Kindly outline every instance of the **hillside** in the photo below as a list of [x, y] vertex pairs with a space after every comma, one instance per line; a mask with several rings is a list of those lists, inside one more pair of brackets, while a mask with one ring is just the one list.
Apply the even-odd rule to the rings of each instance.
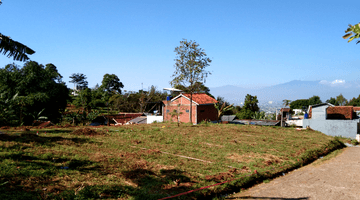
[[335, 97], [342, 93], [345, 98], [350, 99], [354, 97], [358, 97], [360, 93], [360, 89], [359, 84], [354, 82], [350, 83], [331, 83], [323, 81], [303, 81], [295, 80], [290, 82], [262, 88], [254, 89], [248, 89], [230, 85], [219, 87], [210, 88], [210, 93], [216, 97], [219, 96], [225, 97], [226, 100], [232, 103], [239, 104], [244, 101], [246, 94], [256, 95], [260, 103], [271, 101], [276, 102], [280, 102], [285, 99], [293, 100], [300, 99], [307, 99], [315, 95], [320, 96], [321, 100], [324, 102], [331, 97]]

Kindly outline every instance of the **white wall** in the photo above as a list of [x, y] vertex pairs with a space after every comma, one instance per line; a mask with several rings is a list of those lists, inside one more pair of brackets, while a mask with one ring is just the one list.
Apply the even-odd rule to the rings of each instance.
[[286, 123], [287, 124], [290, 126], [293, 125], [301, 127], [303, 126], [303, 120], [299, 119], [300, 120], [287, 120]]
[[163, 116], [153, 116], [149, 115], [148, 117], [147, 115], [147, 124], [150, 124], [154, 122], [155, 121], [159, 122], [163, 122]]

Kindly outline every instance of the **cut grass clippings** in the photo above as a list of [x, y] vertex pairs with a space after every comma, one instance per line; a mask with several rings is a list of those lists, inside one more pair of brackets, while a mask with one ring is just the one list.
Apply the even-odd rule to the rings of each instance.
[[308, 163], [330, 152], [343, 147], [343, 143], [336, 138], [311, 130], [297, 131], [293, 128], [267, 127], [248, 125], [216, 124], [204, 124], [195, 126], [188, 124], [183, 124], [179, 127], [174, 123], [159, 123], [148, 125], [134, 125], [115, 127], [106, 127], [96, 128], [56, 127], [45, 129], [23, 131], [7, 127], [6, 134], [0, 134], [0, 199], [87, 199], [91, 198], [120, 199], [158, 199], [171, 196], [192, 190], [228, 181], [227, 183], [211, 187], [178, 197], [176, 199], [206, 199], [248, 187], [256, 183], [262, 182]]

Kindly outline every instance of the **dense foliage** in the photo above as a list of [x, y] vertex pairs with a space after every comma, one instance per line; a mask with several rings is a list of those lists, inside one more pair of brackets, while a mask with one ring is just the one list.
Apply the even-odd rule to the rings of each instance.
[[240, 119], [250, 119], [254, 118], [255, 114], [255, 112], [257, 112], [260, 110], [258, 106], [258, 101], [257, 96], [253, 96], [249, 94], [247, 94], [245, 98], [244, 105], [241, 109], [240, 112], [236, 113], [236, 116]]
[[61, 112], [65, 109], [67, 101], [69, 98], [69, 91], [62, 79], [62, 78], [55, 65], [51, 64], [44, 66], [34, 61], [30, 61], [25, 63], [22, 68], [14, 64], [9, 64], [0, 69], [0, 84], [1, 104], [6, 107], [5, 109], [12, 113], [12, 116], [16, 116], [12, 122], [6, 121], [1, 121], [0, 124], [14, 125], [18, 125], [22, 123], [29, 124], [38, 116], [39, 112], [43, 110], [42, 115], [55, 122], [61, 119]]
[[360, 106], [360, 94], [357, 98], [354, 97], [345, 105], [350, 106]]
[[308, 98], [310, 99], [299, 99], [291, 102], [290, 105], [290, 109], [303, 109], [305, 106], [305, 110], [306, 109], [311, 105], [321, 104], [323, 102], [321, 101], [319, 96], [313, 95], [315, 96]]
[[307, 99], [297, 99], [299, 100], [292, 101], [290, 104], [290, 109], [303, 109], [304, 105], [307, 108], [310, 104], [309, 105], [309, 100]]

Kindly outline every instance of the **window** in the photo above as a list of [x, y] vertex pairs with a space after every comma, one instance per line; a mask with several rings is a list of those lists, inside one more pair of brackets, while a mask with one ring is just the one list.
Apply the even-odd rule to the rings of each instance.
[[167, 113], [169, 113], [169, 110], [166, 110]]
[[189, 110], [186, 110], [186, 113], [189, 113]]

